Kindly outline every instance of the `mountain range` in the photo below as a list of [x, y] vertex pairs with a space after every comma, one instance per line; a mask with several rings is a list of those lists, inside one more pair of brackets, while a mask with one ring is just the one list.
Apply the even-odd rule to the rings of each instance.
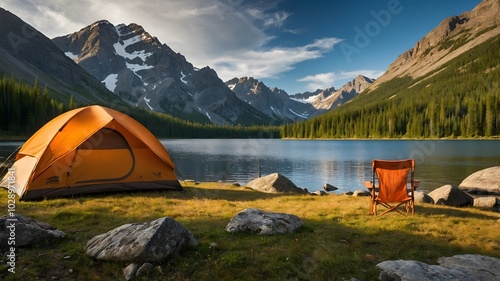
[[[323, 113], [340, 104], [335, 96], [324, 102], [318, 98], [312, 106], [306, 101], [293, 99], [283, 90], [269, 87], [255, 79], [245, 77], [232, 79], [224, 84], [218, 77], [215, 71], [207, 67], [200, 69], [194, 67], [181, 54], [177, 53], [144, 30], [140, 25], [134, 24], [116, 26], [103, 19], [85, 27], [77, 32], [52, 39], [55, 44], [69, 57], [99, 80], [111, 91], [123, 98], [132, 105], [155, 111], [166, 113], [181, 118], [201, 122], [209, 122], [217, 124], [245, 124], [244, 119], [256, 124], [286, 123], [305, 119]], [[349, 93], [338, 94], [338, 100], [346, 101], [361, 92], [351, 88]], [[363, 90], [365, 86], [356, 88]], [[366, 77], [365, 81], [372, 81]]]
[[[76, 103], [81, 105], [96, 103], [135, 107], [167, 114], [186, 120], [203, 123], [252, 125], [253, 124], [282, 124], [310, 118], [334, 108], [360, 93], [365, 87], [353, 87], [349, 90], [334, 94], [335, 89], [319, 90], [317, 96], [304, 99], [289, 95], [284, 90], [268, 87], [257, 80], [248, 77], [236, 78], [224, 83], [210, 67], [196, 68], [181, 54], [176, 52], [146, 31], [138, 24], [120, 24], [116, 26], [105, 20], [97, 21], [73, 33], [49, 39], [13, 14], [0, 8], [0, 37], [0, 71], [7, 75], [13, 75], [19, 80], [31, 83], [36, 80], [43, 86], [47, 86], [55, 92], [56, 97], [67, 103], [72, 97]], [[359, 79], [370, 82], [369, 78]], [[357, 84], [358, 78], [351, 83]], [[330, 98], [325, 100], [327, 92]]]
[[360, 75], [339, 89], [331, 88], [291, 95], [280, 89], [270, 87], [251, 77], [242, 77], [223, 82], [211, 67], [196, 68], [180, 53], [174, 51], [135, 23], [114, 25], [106, 20], [97, 21], [73, 33], [50, 39], [42, 34], [13, 14], [0, 8], [0, 73], [30, 83], [37, 81], [39, 85], [49, 87], [51, 95], [65, 102], [73, 99], [80, 105], [97, 103], [114, 107], [136, 107], [151, 111], [164, 113], [186, 120], [202, 123], [256, 125], [282, 124], [314, 118], [348, 103], [360, 104], [366, 95], [374, 92], [387, 82], [407, 77], [428, 79], [444, 66], [465, 52], [499, 35], [500, 12], [498, 0], [484, 0], [472, 11], [447, 19], [394, 61], [383, 75], [375, 80]]
[[177, 53], [144, 30], [141, 26], [134, 24], [126, 25], [122, 24], [115, 26], [107, 21], [102, 20], [85, 27], [74, 33], [56, 38], [52, 40], [64, 53], [106, 86], [112, 92], [121, 97], [131, 105], [154, 111], [165, 113], [184, 119], [205, 123], [209, 122], [217, 124], [265, 124], [271, 122], [270, 118], [238, 99], [232, 91], [228, 89], [213, 69], [206, 67], [199, 69], [194, 67], [181, 54]]
[[336, 108], [339, 106], [348, 102], [373, 84], [375, 80], [361, 75], [359, 75], [351, 81], [347, 83], [337, 90], [333, 87], [322, 90], [318, 90], [311, 94], [297, 94], [291, 97], [297, 100], [303, 100], [310, 103], [318, 110], [323, 110], [328, 111]]

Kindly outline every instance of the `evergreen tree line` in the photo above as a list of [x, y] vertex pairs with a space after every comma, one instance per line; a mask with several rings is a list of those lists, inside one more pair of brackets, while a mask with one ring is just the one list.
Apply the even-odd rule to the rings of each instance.
[[[69, 103], [65, 104], [49, 96], [48, 88], [40, 89], [36, 80], [33, 86], [19, 82], [13, 77], [4, 76], [0, 83], [0, 135], [9, 135], [29, 137], [40, 128], [55, 117], [78, 106], [71, 97]], [[118, 110], [135, 119], [146, 127], [159, 138], [250, 138], [279, 138], [279, 128], [263, 126], [224, 126], [209, 124], [202, 124], [186, 121], [164, 114], [152, 112], [137, 108], [129, 108], [123, 107]]]
[[70, 109], [68, 105], [66, 106], [60, 102], [53, 99], [49, 96], [47, 87], [41, 90], [36, 79], [33, 86], [17, 82], [14, 77], [9, 78], [5, 75], [0, 81], [0, 133], [11, 135], [30, 135], [47, 122], [56, 116]]
[[326, 114], [302, 122], [281, 126], [280, 135], [286, 138], [399, 138], [403, 137], [414, 138], [471, 137], [491, 137], [500, 135], [500, 36], [470, 50], [431, 73], [416, 80], [409, 77], [399, 78], [381, 84], [375, 90], [363, 93], [352, 101]]
[[280, 138], [279, 133], [279, 127], [275, 126], [260, 126], [225, 125], [205, 124], [182, 120], [166, 114], [159, 113], [137, 108], [132, 108], [128, 111], [123, 111], [128, 115], [147, 127], [153, 134], [159, 138]]

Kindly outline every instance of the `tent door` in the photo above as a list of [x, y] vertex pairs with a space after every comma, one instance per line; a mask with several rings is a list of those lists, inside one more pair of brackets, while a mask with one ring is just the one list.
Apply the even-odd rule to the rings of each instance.
[[135, 165], [135, 157], [131, 148], [124, 136], [114, 129], [104, 128], [94, 134], [77, 148], [68, 174], [68, 186], [75, 184], [94, 184], [118, 181], [125, 179], [133, 172]]

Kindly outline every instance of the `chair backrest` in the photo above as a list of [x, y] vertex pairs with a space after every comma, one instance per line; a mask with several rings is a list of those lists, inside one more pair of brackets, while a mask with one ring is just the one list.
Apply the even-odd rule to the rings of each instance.
[[414, 159], [407, 159], [405, 160], [373, 160], [372, 165], [372, 172], [373, 182], [375, 182], [375, 173], [378, 180], [379, 192], [377, 196], [377, 200], [388, 203], [399, 202], [405, 201], [409, 198], [407, 189], [408, 175], [410, 171], [411, 181], [413, 181], [415, 167], [415, 163]]

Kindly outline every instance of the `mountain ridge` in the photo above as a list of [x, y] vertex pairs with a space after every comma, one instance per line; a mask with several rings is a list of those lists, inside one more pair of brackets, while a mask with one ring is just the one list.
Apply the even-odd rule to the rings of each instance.
[[270, 118], [237, 98], [233, 92], [228, 89], [213, 70], [208, 67], [200, 69], [194, 67], [182, 54], [174, 52], [171, 48], [146, 32], [143, 27], [135, 23], [114, 25], [106, 20], [99, 20], [71, 34], [51, 39], [62, 51], [70, 56], [82, 67], [107, 86], [113, 92], [126, 100], [129, 104], [149, 110], [165, 113], [181, 118], [203, 123], [226, 124], [268, 124], [272, 122]]
[[483, 0], [473, 9], [458, 16], [449, 17], [445, 19], [416, 43], [414, 47], [399, 55], [397, 59], [389, 66], [387, 70], [370, 88], [371, 90], [376, 88], [382, 83], [397, 77], [402, 77], [406, 75], [416, 78], [423, 76], [437, 69], [447, 62], [468, 50], [500, 34], [500, 2], [497, 0]]
[[69, 102], [71, 97], [80, 104], [100, 103], [121, 105], [123, 102], [110, 92], [91, 75], [65, 56], [52, 42], [51, 40], [18, 17], [5, 9], [0, 8], [0, 71], [7, 75], [14, 75], [15, 77], [29, 84], [33, 84], [36, 80], [42, 87], [47, 86], [57, 93], [58, 98], [65, 102]]
[[284, 122], [288, 122], [306, 119], [319, 113], [317, 111], [312, 105], [294, 100], [283, 90], [276, 88], [277, 87], [270, 88], [260, 81], [251, 77], [242, 77], [240, 78], [236, 78], [226, 81], [227, 87], [233, 91], [237, 97], [272, 118]]

